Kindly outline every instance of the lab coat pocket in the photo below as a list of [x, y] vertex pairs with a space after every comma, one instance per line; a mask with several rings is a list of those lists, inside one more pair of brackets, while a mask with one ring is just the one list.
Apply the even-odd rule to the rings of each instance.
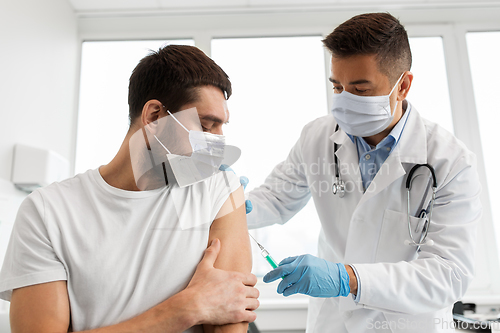
[[[409, 261], [416, 258], [417, 250], [415, 246], [405, 244], [405, 241], [410, 240], [408, 228], [407, 214], [387, 209], [386, 208], [384, 215], [383, 222], [377, 247], [375, 258], [375, 262], [390, 262]], [[418, 240], [422, 230], [424, 219], [410, 216], [410, 222], [414, 238]]]

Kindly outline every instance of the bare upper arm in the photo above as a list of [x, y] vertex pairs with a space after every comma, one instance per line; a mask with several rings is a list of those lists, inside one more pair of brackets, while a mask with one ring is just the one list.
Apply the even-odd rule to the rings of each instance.
[[54, 281], [25, 287], [13, 290], [10, 308], [10, 321], [12, 333], [28, 333], [37, 332], [41, 333], [48, 332], [52, 333], [67, 332], [70, 324], [70, 307], [66, 281]]
[[252, 264], [251, 257], [251, 250], [246, 219], [246, 215], [244, 203], [245, 201], [242, 186], [230, 195], [220, 210], [210, 229], [208, 245], [214, 238], [218, 238], [221, 242], [221, 249], [218, 257], [215, 263], [215, 267], [220, 269], [250, 273]]
[[[214, 238], [218, 238], [221, 243], [221, 249], [214, 265], [214, 267], [225, 270], [250, 273], [252, 266], [251, 250], [246, 220], [245, 201], [242, 187], [231, 194], [222, 207], [219, 212], [211, 227], [209, 235], [209, 245]], [[205, 332], [247, 332], [248, 323], [241, 323], [214, 327], [209, 325], [204, 325]]]

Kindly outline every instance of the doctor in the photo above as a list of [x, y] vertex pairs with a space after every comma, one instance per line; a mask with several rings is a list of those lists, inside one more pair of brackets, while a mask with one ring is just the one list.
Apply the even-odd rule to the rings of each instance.
[[[412, 85], [411, 54], [407, 33], [398, 20], [388, 13], [357, 15], [337, 27], [323, 42], [332, 54], [330, 79], [334, 90], [332, 113], [307, 124], [286, 160], [276, 166], [263, 184], [248, 194], [254, 209], [247, 217], [250, 228], [286, 223], [313, 198], [321, 223], [318, 256], [305, 255], [286, 259], [264, 277], [265, 283], [283, 278], [277, 291], [285, 296], [297, 293], [313, 296], [309, 304], [307, 332], [453, 332], [452, 305], [463, 296], [473, 276], [476, 227], [481, 215], [480, 186], [475, 165], [475, 156], [456, 138], [438, 125], [421, 117], [419, 113], [406, 99]], [[431, 168], [419, 167], [411, 177], [409, 199], [406, 184], [411, 169], [417, 164], [428, 164]], [[337, 188], [337, 194], [332, 193], [332, 185], [345, 183], [344, 192]], [[430, 169], [435, 170], [436, 186], [433, 200], [433, 181]]]

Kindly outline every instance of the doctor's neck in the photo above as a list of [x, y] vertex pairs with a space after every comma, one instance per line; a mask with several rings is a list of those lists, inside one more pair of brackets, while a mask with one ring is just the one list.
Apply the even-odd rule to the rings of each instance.
[[378, 145], [383, 139], [389, 135], [389, 134], [399, 121], [402, 117], [406, 109], [406, 107], [407, 103], [405, 99], [404, 101], [398, 103], [393, 120], [389, 126], [383, 131], [377, 134], [367, 137], [363, 137], [363, 138], [369, 145], [374, 146]]

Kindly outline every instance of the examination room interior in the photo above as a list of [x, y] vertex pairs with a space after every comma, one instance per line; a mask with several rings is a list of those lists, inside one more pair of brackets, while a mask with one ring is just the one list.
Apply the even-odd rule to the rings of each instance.
[[[132, 69], [149, 51], [165, 44], [184, 44], [197, 46], [216, 61], [228, 74], [233, 85], [233, 95], [228, 102], [231, 118], [224, 131], [228, 142], [242, 149], [242, 155], [233, 167], [236, 172], [249, 178], [248, 191], [262, 183], [272, 167], [284, 159], [306, 123], [328, 113], [332, 91], [329, 79], [330, 57], [320, 41], [338, 25], [356, 14], [371, 12], [389, 12], [398, 18], [408, 31], [413, 57], [414, 82], [408, 98], [428, 118], [456, 135], [477, 156], [482, 192], [483, 218], [479, 226], [476, 259], [476, 277], [462, 302], [476, 304], [477, 312], [489, 319], [500, 316], [500, 210], [498, 189], [500, 181], [495, 175], [499, 159], [495, 148], [499, 104], [495, 101], [498, 89], [500, 42], [500, 0], [182, 0], [0, 0], [0, 265], [3, 259], [18, 207], [32, 188], [109, 163], [128, 130], [127, 86]], [[256, 325], [264, 333], [305, 332], [308, 297], [297, 295], [285, 298], [276, 293], [277, 282], [267, 285], [260, 280], [270, 267], [252, 243], [254, 273], [260, 279], [258, 284], [261, 294]], [[251, 231], [278, 262], [286, 257], [306, 253], [317, 254], [318, 217], [311, 202], [287, 224]], [[9, 303], [0, 300], [0, 333], [10, 332], [8, 316]]]

